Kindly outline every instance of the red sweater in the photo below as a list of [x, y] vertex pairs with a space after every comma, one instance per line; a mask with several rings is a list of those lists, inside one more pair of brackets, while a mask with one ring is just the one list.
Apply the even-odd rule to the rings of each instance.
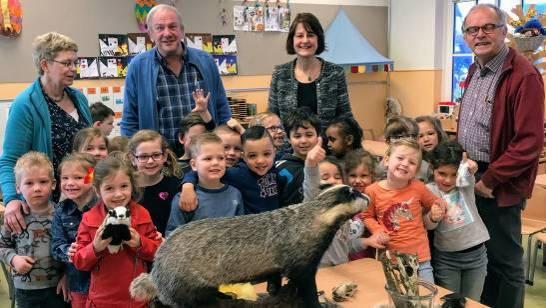
[[132, 280], [140, 274], [147, 271], [147, 262], [153, 261], [155, 253], [161, 242], [155, 239], [156, 235], [156, 229], [147, 210], [132, 200], [128, 207], [131, 213], [131, 225], [141, 236], [141, 246], [137, 249], [126, 246], [116, 254], [110, 254], [107, 249], [96, 255], [92, 244], [96, 231], [105, 219], [106, 213], [104, 202], [100, 202], [84, 214], [78, 231], [77, 242], [80, 247], [73, 258], [73, 263], [77, 269], [91, 272], [91, 279], [86, 307], [147, 307], [147, 303], [133, 301], [129, 294], [129, 286]]
[[[522, 199], [530, 198], [537, 172], [539, 155], [543, 149], [544, 135], [544, 100], [545, 96], [543, 80], [537, 69], [524, 57], [510, 48], [502, 67], [502, 71], [495, 95], [490, 122], [490, 163], [488, 168], [481, 179], [486, 186], [493, 189], [493, 193], [497, 200], [499, 206], [510, 206], [520, 203]], [[466, 89], [476, 68], [475, 63], [470, 67], [465, 84]], [[463, 103], [460, 108], [465, 108]]]

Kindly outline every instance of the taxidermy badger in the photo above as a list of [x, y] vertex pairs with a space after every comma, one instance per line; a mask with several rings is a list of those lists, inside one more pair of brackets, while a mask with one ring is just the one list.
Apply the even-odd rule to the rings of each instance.
[[369, 198], [346, 185], [339, 185], [327, 189], [311, 201], [259, 214], [225, 218], [200, 220], [180, 227], [173, 232], [160, 247], [156, 254], [153, 268], [150, 274], [144, 273], [137, 277], [130, 286], [131, 296], [141, 300], [151, 300], [156, 298], [164, 304], [178, 307], [187, 305], [192, 306], [213, 305], [217, 299], [219, 285], [225, 283], [233, 283], [263, 280], [277, 276], [288, 277], [292, 286], [296, 288], [295, 300], [305, 303], [305, 307], [321, 307], [318, 300], [315, 276], [321, 257], [327, 249], [340, 226], [357, 213], [366, 209]]
[[102, 239], [106, 239], [112, 237], [112, 240], [108, 246], [108, 249], [111, 254], [114, 254], [120, 251], [122, 245], [122, 241], [127, 241], [131, 239], [129, 228], [130, 224], [130, 213], [129, 209], [124, 206], [118, 206], [113, 209], [109, 210], [104, 222], [105, 227], [102, 235]]

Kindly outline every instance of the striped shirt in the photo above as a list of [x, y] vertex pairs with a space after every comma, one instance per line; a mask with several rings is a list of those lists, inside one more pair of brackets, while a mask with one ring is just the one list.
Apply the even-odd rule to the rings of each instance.
[[459, 118], [459, 123], [458, 140], [467, 152], [470, 158], [477, 161], [490, 162], [490, 121], [494, 99], [499, 80], [502, 73], [502, 65], [508, 53], [508, 49], [505, 45], [498, 54], [486, 64], [482, 67], [476, 60], [475, 64], [477, 68], [471, 78], [467, 88], [463, 96]]
[[168, 68], [165, 59], [161, 56], [159, 52], [156, 52], [156, 60], [160, 63], [157, 80], [157, 102], [158, 108], [159, 130], [160, 134], [164, 136], [170, 144], [178, 144], [178, 132], [181, 119], [189, 114], [195, 106], [195, 102], [193, 101], [192, 92], [197, 89], [203, 89], [207, 92], [203, 78], [197, 67], [191, 64], [187, 60], [187, 56], [184, 56], [183, 67], [178, 77]]

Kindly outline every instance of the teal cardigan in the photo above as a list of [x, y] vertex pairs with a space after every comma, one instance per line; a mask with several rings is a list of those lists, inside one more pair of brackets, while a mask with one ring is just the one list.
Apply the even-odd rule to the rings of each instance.
[[[16, 193], [14, 167], [18, 158], [30, 151], [36, 151], [45, 153], [51, 160], [53, 155], [51, 136], [51, 121], [49, 112], [45, 98], [42, 92], [37, 78], [32, 84], [16, 97], [9, 109], [9, 115], [6, 127], [3, 146], [3, 152], [0, 158], [0, 181], [3, 194], [3, 199], [5, 204], [12, 200], [22, 198]], [[91, 113], [88, 106], [88, 102], [85, 96], [78, 90], [71, 88], [66, 88], [71, 97], [75, 99], [74, 103], [80, 114], [90, 126], [92, 122]]]

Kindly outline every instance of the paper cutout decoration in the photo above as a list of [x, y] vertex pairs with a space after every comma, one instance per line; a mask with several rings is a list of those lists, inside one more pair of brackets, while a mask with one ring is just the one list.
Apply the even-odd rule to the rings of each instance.
[[21, 4], [19, 0], [0, 0], [0, 35], [9, 37], [14, 38], [20, 35], [22, 28], [22, 22], [23, 12]]
[[127, 73], [127, 69], [130, 58], [126, 57], [100, 57], [99, 60], [99, 67], [100, 77], [107, 78], [121, 78], [125, 77]]
[[81, 79], [98, 78], [99, 74], [98, 61], [96, 57], [79, 57], [78, 60], [79, 64], [77, 68], [77, 79]]
[[186, 43], [188, 47], [190, 47], [202, 50], [208, 53], [212, 53], [213, 51], [212, 40], [212, 34], [208, 33], [186, 33]]
[[235, 35], [213, 35], [213, 53], [216, 54], [236, 54], [237, 52], [237, 46], [236, 42]]
[[128, 51], [129, 55], [136, 55], [140, 53], [142, 53], [153, 48], [153, 44], [149, 37], [147, 33], [129, 33], [127, 34], [128, 40]]
[[140, 31], [144, 32], [147, 30], [146, 23], [146, 18], [150, 10], [157, 4], [155, 0], [135, 0], [136, 4], [135, 5], [135, 15], [137, 22], [138, 27]]
[[100, 56], [104, 56], [108, 57], [115, 56], [125, 56], [129, 55], [128, 48], [127, 39], [127, 35], [117, 34], [99, 34], [99, 38]]
[[237, 63], [237, 56], [233, 55], [213, 55], [213, 57], [218, 68], [220, 75], [236, 75], [238, 74]]

